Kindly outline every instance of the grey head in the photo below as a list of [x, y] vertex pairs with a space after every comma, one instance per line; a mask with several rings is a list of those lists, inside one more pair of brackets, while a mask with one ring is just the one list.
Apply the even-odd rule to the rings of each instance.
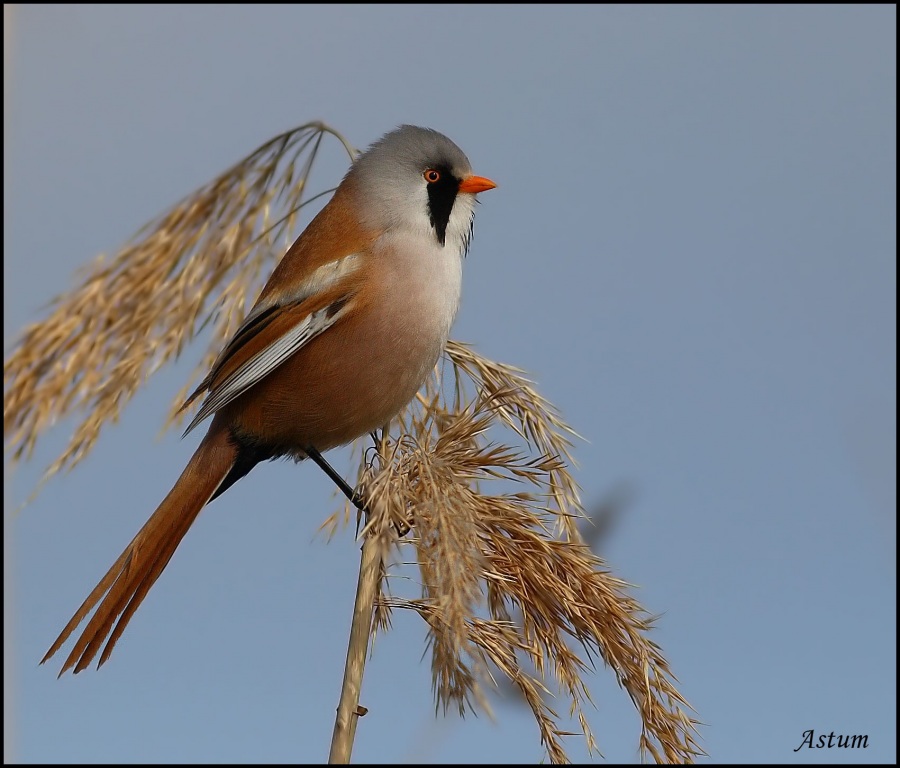
[[382, 229], [404, 229], [419, 233], [427, 233], [441, 246], [453, 247], [464, 253], [468, 245], [474, 214], [475, 195], [460, 190], [460, 185], [473, 174], [467, 157], [453, 141], [435, 130], [404, 124], [380, 138], [358, 157], [347, 174], [347, 179], [355, 182], [360, 194], [360, 210], [369, 224]]

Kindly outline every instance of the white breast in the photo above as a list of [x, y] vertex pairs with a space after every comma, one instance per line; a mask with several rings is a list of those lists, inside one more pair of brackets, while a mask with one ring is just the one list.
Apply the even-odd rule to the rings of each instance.
[[[445, 245], [440, 244], [428, 216], [423, 182], [412, 185], [393, 185], [389, 216], [384, 195], [367, 198], [373, 225], [380, 222], [383, 233], [372, 249], [372, 257], [379, 265], [372, 271], [378, 282], [377, 295], [387, 304], [376, 321], [381, 327], [373, 332], [382, 340], [384, 349], [388, 349], [413, 372], [411, 378], [418, 378], [414, 390], [418, 388], [436, 363], [446, 344], [460, 304], [463, 260], [470, 231], [475, 200], [475, 195], [460, 193], [455, 200], [445, 233]], [[408, 192], [408, 198], [400, 199], [403, 192]]]
[[422, 237], [420, 233], [396, 232], [384, 235], [373, 254], [375, 258], [384, 260], [384, 298], [392, 304], [391, 312], [398, 325], [397, 331], [408, 333], [426, 347], [438, 347], [433, 364], [446, 342], [460, 304], [462, 273], [462, 250], [448, 244], [442, 248], [433, 237]]

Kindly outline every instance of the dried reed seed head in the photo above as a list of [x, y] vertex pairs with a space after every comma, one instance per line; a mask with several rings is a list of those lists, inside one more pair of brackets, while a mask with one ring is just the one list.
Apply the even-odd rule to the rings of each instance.
[[[277, 136], [142, 228], [110, 261], [101, 257], [82, 273], [81, 283], [68, 294], [54, 298], [48, 318], [27, 327], [4, 364], [4, 436], [13, 462], [30, 456], [39, 437], [56, 421], [76, 413], [79, 419], [67, 447], [45, 472], [43, 483], [58, 472], [72, 469], [90, 452], [104, 425], [115, 420], [140, 385], [158, 368], [174, 359], [204, 326], [213, 324], [211, 346], [198, 367], [205, 372], [224, 340], [236, 329], [264, 265], [288, 245], [298, 211], [305, 203], [306, 183], [324, 135], [336, 135], [352, 158], [355, 152], [341, 135], [321, 123], [311, 123]], [[175, 415], [183, 399], [172, 405], [168, 422], [184, 417]], [[209, 298], [217, 296], [218, 302], [210, 307]]]
[[[381, 596], [376, 617], [399, 607], [416, 611], [427, 622], [436, 704], [461, 712], [486, 706], [483, 690], [495, 670], [508, 677], [532, 710], [551, 762], [565, 762], [566, 756], [557, 714], [548, 705], [544, 677], [550, 677], [581, 726], [590, 749], [597, 749], [584, 709], [592, 702], [585, 678], [597, 654], [611, 667], [642, 717], [641, 751], [666, 761], [688, 762], [702, 753], [695, 740], [696, 721], [690, 718], [663, 655], [647, 636], [653, 622], [599, 558], [577, 540], [555, 536], [582, 514], [576, 485], [561, 457], [539, 452], [548, 446], [569, 448], [571, 432], [554, 411], [550, 420], [546, 404], [513, 369], [484, 360], [465, 347], [466, 367], [454, 365], [455, 389], [444, 398], [434, 383], [404, 416], [404, 433], [384, 446], [363, 476], [363, 492], [380, 501], [384, 520], [374, 516], [370, 525], [385, 528], [401, 518], [413, 522], [411, 537], [400, 542], [400, 548], [414, 547], [421, 580], [421, 597], [408, 599]], [[487, 440], [487, 434], [501, 423], [526, 441], [522, 448]], [[505, 481], [503, 492], [487, 492], [498, 481]], [[530, 426], [526, 427], [523, 412], [528, 408]], [[526, 660], [536, 673], [523, 671]], [[456, 403], [469, 403], [453, 412]]]

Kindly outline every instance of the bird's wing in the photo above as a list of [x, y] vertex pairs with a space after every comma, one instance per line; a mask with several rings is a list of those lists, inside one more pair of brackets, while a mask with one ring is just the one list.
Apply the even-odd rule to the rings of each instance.
[[263, 295], [214, 363], [208, 375], [184, 404], [183, 409], [205, 391], [210, 393], [184, 433], [188, 433], [209, 416], [217, 412], [270, 373], [311, 340], [326, 331], [353, 309], [353, 300], [362, 284], [360, 275], [362, 256], [354, 252], [321, 265], [293, 284], [276, 298], [272, 293]]

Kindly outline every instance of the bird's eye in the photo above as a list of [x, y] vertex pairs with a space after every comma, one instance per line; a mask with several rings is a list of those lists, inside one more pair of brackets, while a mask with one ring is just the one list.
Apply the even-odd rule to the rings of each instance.
[[424, 179], [430, 184], [433, 184], [439, 181], [441, 177], [441, 175], [439, 171], [432, 169], [427, 169], [423, 174]]

